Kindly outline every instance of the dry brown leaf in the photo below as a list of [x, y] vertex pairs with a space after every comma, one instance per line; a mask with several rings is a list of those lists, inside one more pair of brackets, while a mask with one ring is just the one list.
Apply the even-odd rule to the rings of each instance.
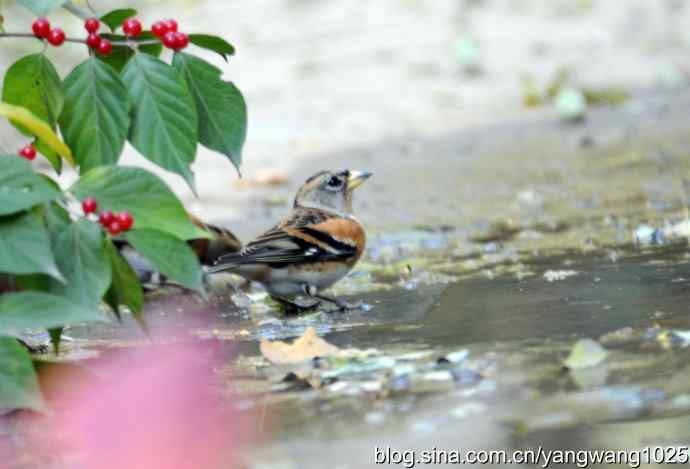
[[263, 356], [271, 362], [275, 364], [290, 364], [299, 363], [311, 359], [318, 356], [320, 357], [332, 355], [338, 352], [339, 348], [327, 342], [316, 335], [316, 331], [313, 327], [309, 327], [305, 331], [303, 335], [291, 344], [280, 341], [270, 341], [266, 339], [262, 339], [260, 343], [260, 349]]

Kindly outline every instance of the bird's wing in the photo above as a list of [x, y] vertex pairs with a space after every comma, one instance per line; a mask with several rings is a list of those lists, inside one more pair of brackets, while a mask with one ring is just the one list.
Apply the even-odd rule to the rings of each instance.
[[230, 254], [220, 257], [211, 272], [230, 270], [234, 267], [249, 264], [267, 264], [274, 267], [280, 267], [290, 264], [298, 264], [347, 259], [357, 254], [357, 245], [347, 240], [341, 240], [332, 235], [329, 229], [333, 227], [333, 223], [343, 223], [338, 221], [351, 222], [334, 216], [315, 216], [311, 214], [297, 213], [298, 217], [293, 217], [266, 232], [248, 244], [238, 254]]

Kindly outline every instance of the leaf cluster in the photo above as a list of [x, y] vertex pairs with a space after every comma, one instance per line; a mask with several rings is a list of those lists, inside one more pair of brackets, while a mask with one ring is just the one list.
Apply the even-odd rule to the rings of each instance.
[[[178, 198], [158, 176], [142, 168], [120, 165], [120, 158], [127, 141], [147, 160], [182, 177], [195, 192], [195, 180], [191, 167], [200, 145], [226, 156], [239, 171], [247, 126], [247, 106], [235, 84], [223, 79], [221, 69], [191, 53], [175, 52], [170, 64], [161, 58], [162, 45], [150, 43], [154, 36], [147, 32], [128, 46], [117, 46], [109, 57], [88, 56], [62, 79], [53, 64], [41, 51], [19, 59], [4, 72], [0, 116], [6, 117], [21, 133], [33, 140], [38, 151], [48, 160], [57, 175], [66, 164], [74, 167], [80, 177], [69, 187], [63, 188], [49, 175], [37, 173], [29, 162], [15, 155], [0, 155], [0, 410], [21, 407], [39, 408], [42, 404], [29, 354], [17, 341], [27, 330], [48, 329], [57, 351], [62, 328], [87, 321], [106, 321], [127, 311], [143, 324], [144, 295], [136, 270], [116, 247], [125, 241], [164, 275], [188, 288], [202, 292], [202, 268], [186, 241], [212, 236], [192, 222]], [[100, 210], [129, 211], [135, 219], [134, 228], [115, 239], [95, 221], [74, 208], [86, 197], [96, 198]], [[204, 34], [190, 34], [190, 43], [216, 52], [226, 59], [235, 49], [221, 37]], [[20, 4], [40, 16], [62, 6], [79, 14], [72, 3], [61, 0], [19, 0]], [[118, 9], [100, 16], [101, 22], [111, 29], [113, 40], [125, 40], [115, 33], [125, 19], [138, 13], [132, 9]]]

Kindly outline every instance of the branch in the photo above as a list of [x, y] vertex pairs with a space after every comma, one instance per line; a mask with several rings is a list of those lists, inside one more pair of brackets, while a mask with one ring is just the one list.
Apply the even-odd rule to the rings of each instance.
[[[0, 38], [32, 38], [43, 42], [43, 39], [37, 37], [31, 33], [0, 33]], [[86, 44], [84, 39], [70, 38], [65, 38], [65, 42], [82, 43]]]
[[[149, 45], [160, 44], [160, 41], [153, 39], [148, 40], [138, 41], [111, 41], [113, 46], [126, 46], [131, 48], [135, 48], [134, 45], [138, 46], [145, 45]], [[32, 38], [38, 40], [43, 40], [30, 33], [0, 33], [0, 38]], [[86, 39], [74, 38], [66, 38], [64, 42], [68, 42], [84, 44], [86, 43]]]

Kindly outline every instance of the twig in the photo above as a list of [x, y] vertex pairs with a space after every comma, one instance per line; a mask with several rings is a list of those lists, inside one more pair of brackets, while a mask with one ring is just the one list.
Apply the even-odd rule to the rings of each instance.
[[[0, 38], [32, 38], [40, 41], [44, 41], [42, 39], [37, 37], [31, 33], [0, 33]], [[85, 39], [71, 38], [65, 38], [65, 42], [81, 43], [84, 44], [86, 43]], [[118, 45], [128, 45], [124, 42]], [[116, 45], [114, 42], [113, 45]]]
[[[126, 46], [134, 49], [133, 44], [136, 44], [137, 46], [148, 45], [160, 44], [160, 41], [153, 39], [148, 40], [136, 41], [129, 42], [131, 41], [111, 41], [113, 46]], [[0, 33], [0, 38], [31, 38], [41, 40], [31, 33]], [[68, 42], [84, 44], [86, 43], [86, 39], [72, 38], [66, 38], [64, 42]]]

